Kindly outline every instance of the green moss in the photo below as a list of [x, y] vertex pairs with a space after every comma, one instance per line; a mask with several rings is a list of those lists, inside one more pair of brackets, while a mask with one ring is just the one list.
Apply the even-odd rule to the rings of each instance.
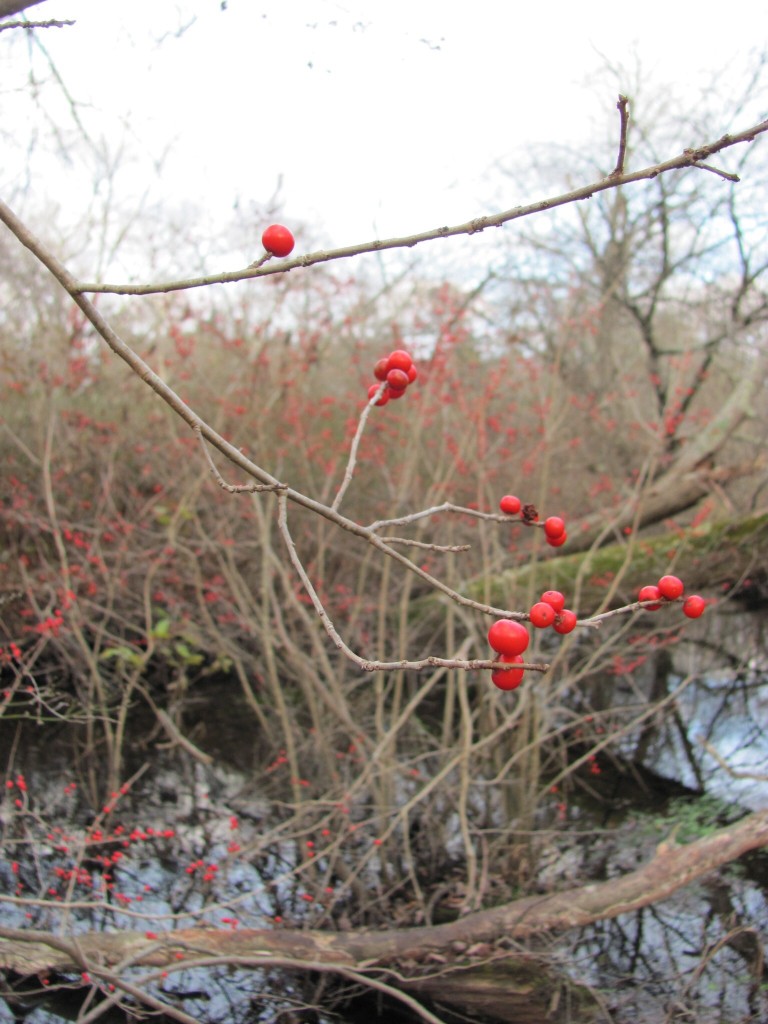
[[[540, 589], [555, 588], [572, 595], [580, 579], [580, 604], [582, 608], [595, 608], [604, 597], [610, 585], [621, 575], [615, 596], [611, 603], [615, 606], [633, 598], [638, 588], [673, 568], [685, 581], [687, 590], [712, 588], [735, 581], [754, 566], [768, 562], [768, 514], [763, 513], [736, 520], [719, 521], [707, 526], [683, 529], [625, 543], [614, 544], [597, 550], [555, 557], [532, 565], [525, 565], [508, 570], [493, 579], [490, 586], [490, 602], [500, 607], [515, 607], [532, 585]], [[473, 599], [482, 600], [486, 592], [487, 580], [469, 583], [463, 592]]]

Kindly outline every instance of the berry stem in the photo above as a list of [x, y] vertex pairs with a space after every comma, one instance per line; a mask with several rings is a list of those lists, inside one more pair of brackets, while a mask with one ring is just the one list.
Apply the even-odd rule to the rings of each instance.
[[337, 512], [346, 492], [352, 481], [357, 461], [357, 455], [361, 439], [369, 416], [374, 405], [386, 389], [386, 383], [382, 382], [371, 399], [367, 401], [361, 412], [355, 434], [351, 443], [348, 459], [345, 468], [343, 478], [333, 502], [330, 507], [332, 511]]

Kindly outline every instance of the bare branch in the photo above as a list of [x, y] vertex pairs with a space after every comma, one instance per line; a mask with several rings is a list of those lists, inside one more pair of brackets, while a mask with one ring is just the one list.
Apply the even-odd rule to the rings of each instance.
[[62, 21], [58, 20], [38, 21], [40, 22], [21, 21], [9, 22], [0, 24], [0, 31], [18, 28], [28, 30], [40, 28], [61, 27], [73, 26], [77, 23], [72, 20], [68, 20]]
[[158, 294], [204, 287], [213, 284], [231, 283], [290, 271], [336, 260], [352, 258], [364, 254], [399, 248], [411, 248], [422, 243], [464, 234], [470, 235], [561, 206], [587, 199], [598, 193], [632, 183], [652, 179], [671, 171], [695, 166], [711, 155], [739, 144], [753, 141], [761, 134], [768, 131], [768, 119], [734, 135], [725, 135], [720, 139], [695, 149], [687, 149], [677, 157], [631, 173], [616, 174], [560, 195], [493, 215], [480, 217], [452, 227], [441, 227], [404, 237], [368, 242], [328, 251], [321, 251], [281, 262], [275, 265], [153, 284], [118, 284], [80, 283], [75, 287], [79, 293], [105, 293], [135, 295]]

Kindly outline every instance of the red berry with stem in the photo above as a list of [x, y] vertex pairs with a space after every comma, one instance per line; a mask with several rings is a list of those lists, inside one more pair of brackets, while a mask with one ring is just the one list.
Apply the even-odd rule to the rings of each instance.
[[665, 575], [659, 579], [657, 586], [662, 596], [669, 600], [675, 600], [683, 594], [684, 588], [683, 582], [677, 577], [673, 575]]
[[[661, 593], [658, 587], [654, 585], [648, 585], [641, 588], [638, 594], [638, 601], [656, 601], [661, 597]], [[644, 610], [649, 611], [655, 611], [661, 608], [661, 602], [647, 605]]]
[[690, 618], [699, 618], [703, 613], [706, 606], [706, 602], [700, 595], [691, 595], [685, 599], [683, 606], [683, 613]]
[[407, 373], [413, 365], [413, 360], [409, 353], [403, 350], [395, 350], [388, 356], [388, 364], [390, 369], [398, 369]]
[[514, 620], [502, 619], [496, 621], [490, 628], [488, 634], [488, 641], [493, 650], [502, 655], [521, 655], [529, 645], [530, 639], [528, 631], [523, 624]]
[[553, 624], [556, 616], [556, 612], [552, 605], [544, 601], [541, 601], [534, 604], [530, 610], [530, 620], [533, 625], [538, 628], [547, 628]]
[[520, 499], [515, 496], [509, 495], [505, 495], [500, 501], [499, 505], [502, 512], [512, 515], [519, 513], [522, 506]]
[[265, 249], [272, 254], [279, 257], [285, 257], [289, 255], [293, 249], [295, 244], [294, 237], [288, 228], [282, 225], [274, 224], [266, 228], [262, 235], [262, 243]]
[[544, 523], [544, 531], [548, 540], [555, 540], [565, 533], [565, 522], [561, 517], [555, 516], [551, 516], [546, 519]]
[[[524, 673], [524, 669], [519, 668], [515, 669], [494, 669], [491, 676], [493, 684], [498, 688], [506, 691], [513, 690], [519, 686], [523, 679]], [[509, 664], [522, 664], [524, 661], [522, 655], [502, 655], [496, 660]]]
[[406, 372], [400, 369], [395, 368], [388, 370], [386, 377], [387, 382], [392, 389], [402, 390], [406, 389], [409, 383], [408, 376]]
[[559, 634], [566, 634], [571, 632], [575, 627], [577, 623], [577, 617], [575, 613], [569, 609], [563, 609], [557, 614], [552, 628]]
[[565, 598], [563, 594], [556, 590], [548, 590], [541, 594], [541, 601], [551, 605], [555, 611], [557, 613], [561, 612], [565, 605]]
[[[374, 404], [377, 406], [382, 406], [386, 404], [391, 396], [387, 389], [384, 389], [383, 393]], [[372, 384], [368, 390], [368, 400], [370, 401], [374, 396], [380, 387], [380, 384]]]

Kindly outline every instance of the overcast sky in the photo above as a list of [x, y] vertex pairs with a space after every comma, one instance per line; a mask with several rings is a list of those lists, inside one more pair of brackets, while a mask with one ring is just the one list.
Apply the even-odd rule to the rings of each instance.
[[[652, 0], [634, 4], [588, 1], [539, 4], [482, 0], [462, 4], [441, 0], [228, 0], [224, 11], [219, 0], [49, 0], [27, 12], [28, 18], [75, 18], [76, 27], [48, 30], [40, 36], [72, 98], [84, 104], [83, 120], [96, 139], [103, 132], [116, 149], [121, 138], [131, 156], [119, 187], [138, 196], [145, 188], [206, 207], [214, 220], [218, 211], [267, 202], [279, 186], [286, 224], [307, 224], [316, 245], [341, 245], [463, 221], [485, 211], [499, 195], [499, 181], [489, 169], [520, 157], [528, 146], [557, 140], [586, 148], [601, 130], [616, 123], [616, 86], [598, 72], [607, 63], [641, 68], [649, 83], [669, 84], [672, 108], [718, 75], [718, 88], [726, 97], [736, 76], [755, 59], [754, 4], [734, 0], [723, 6]], [[75, 159], [63, 178], [47, 181], [44, 163], [34, 165], [30, 191], [50, 196], [64, 180], [74, 210], [81, 198], [75, 179], [86, 171]], [[0, 165], [2, 187], [18, 185], [20, 169]], [[512, 181], [504, 186], [503, 207], [523, 202]], [[15, 74], [22, 74], [27, 48], [14, 44]], [[62, 104], [53, 118], [73, 127]]]

